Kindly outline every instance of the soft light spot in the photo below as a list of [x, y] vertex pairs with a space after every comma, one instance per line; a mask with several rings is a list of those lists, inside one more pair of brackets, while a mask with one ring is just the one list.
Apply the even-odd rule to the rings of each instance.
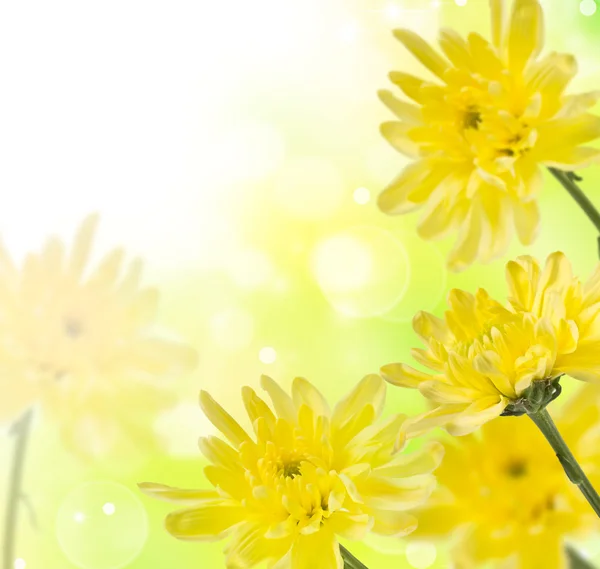
[[116, 510], [116, 509], [115, 505], [109, 502], [107, 502], [107, 503], [103, 505], [102, 509], [105, 515], [109, 516], [114, 514]]
[[402, 243], [394, 238], [391, 233], [376, 227], [358, 226], [333, 235], [317, 244], [311, 256], [311, 269], [323, 294], [336, 311], [346, 316], [357, 318], [364, 318], [383, 315], [397, 303], [406, 290], [410, 277], [410, 269], [408, 259]]
[[340, 172], [331, 162], [317, 157], [300, 157], [286, 163], [276, 176], [274, 183], [274, 198], [280, 207], [292, 216], [302, 219], [325, 219], [333, 215], [342, 203], [344, 196], [344, 184]]
[[426, 569], [432, 565], [435, 561], [437, 556], [437, 551], [434, 544], [426, 542], [413, 541], [408, 544], [406, 550], [406, 556], [410, 565], [416, 569]]
[[154, 423], [154, 431], [157, 435], [171, 456], [186, 458], [198, 456], [198, 437], [214, 435], [215, 431], [214, 427], [200, 409], [195, 399], [192, 401], [185, 401], [165, 411], [159, 415]]
[[283, 161], [285, 153], [285, 145], [282, 137], [276, 128], [267, 123], [249, 119], [235, 125], [216, 140], [212, 152], [213, 163], [207, 166], [216, 170], [223, 183], [235, 184], [246, 181], [259, 181], [275, 171]]
[[17, 558], [14, 562], [14, 569], [25, 569], [27, 565], [25, 561], [21, 558]]
[[242, 249], [233, 254], [227, 261], [228, 268], [232, 279], [240, 288], [249, 289], [256, 289], [269, 284], [269, 282], [275, 278], [275, 269], [270, 257], [266, 252], [258, 249]]
[[353, 196], [355, 202], [360, 205], [364, 205], [368, 203], [371, 197], [370, 192], [367, 188], [363, 187], [359, 187], [354, 191]]
[[384, 13], [387, 20], [391, 22], [395, 22], [399, 20], [402, 14], [402, 10], [397, 4], [389, 2], [384, 9]]
[[277, 358], [277, 352], [273, 347], [267, 346], [262, 348], [259, 352], [259, 359], [262, 363], [267, 364], [273, 364]]
[[254, 334], [254, 320], [251, 314], [241, 309], [233, 307], [214, 314], [209, 321], [209, 326], [212, 338], [219, 347], [228, 351], [240, 351], [245, 349], [251, 344]]
[[580, 12], [585, 16], [590, 16], [594, 15], [597, 10], [597, 6], [595, 0], [582, 0], [580, 4]]
[[356, 21], [349, 21], [341, 26], [338, 33], [341, 42], [350, 45], [356, 43], [360, 34], [360, 27]]
[[455, 0], [455, 3], [459, 6], [464, 6], [466, 5], [468, 0]]
[[[122, 569], [132, 563], [140, 555], [148, 536], [148, 523], [146, 511], [137, 495], [124, 485], [103, 481], [83, 484], [71, 491], [59, 508], [56, 520], [56, 537], [63, 552], [70, 562], [81, 569]], [[104, 515], [112, 509], [119, 515]], [[79, 523], [84, 518], [86, 523]]]

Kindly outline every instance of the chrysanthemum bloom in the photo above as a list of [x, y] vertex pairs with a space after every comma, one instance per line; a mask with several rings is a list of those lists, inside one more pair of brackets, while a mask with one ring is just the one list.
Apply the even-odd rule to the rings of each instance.
[[541, 56], [544, 35], [542, 10], [537, 0], [515, 0], [510, 17], [505, 19], [503, 0], [491, 0], [492, 26], [492, 43], [474, 31], [465, 40], [452, 29], [441, 30], [439, 41], [444, 58], [410, 30], [395, 30], [395, 37], [436, 77], [432, 81], [422, 80], [403, 72], [392, 72], [390, 78], [412, 102], [402, 101], [386, 90], [379, 95], [399, 120], [382, 124], [382, 134], [397, 150], [414, 160], [380, 195], [379, 207], [388, 214], [400, 214], [424, 208], [418, 231], [423, 239], [436, 239], [456, 230], [458, 239], [448, 261], [451, 270], [462, 270], [478, 259], [485, 262], [500, 256], [506, 251], [515, 225], [520, 242], [527, 245], [534, 240], [539, 224], [537, 197], [542, 184], [541, 165], [570, 171], [583, 167], [598, 159], [600, 151], [584, 145], [600, 136], [600, 119], [587, 112], [600, 97], [600, 91], [569, 96], [564, 92], [578, 69], [573, 55], [552, 52]]
[[392, 454], [395, 439], [405, 417], [396, 415], [384, 420], [380, 419], [385, 397], [385, 384], [379, 376], [371, 375], [364, 378], [354, 390], [331, 411], [320, 392], [303, 378], [294, 379], [291, 397], [271, 379], [263, 376], [261, 384], [270, 397], [273, 410], [249, 386], [242, 389], [242, 397], [255, 434], [250, 435], [204, 391], [199, 400], [205, 414], [230, 442], [214, 437], [200, 438], [200, 448], [210, 463], [203, 472], [215, 489], [184, 490], [148, 483], [139, 486], [149, 495], [186, 506], [167, 517], [166, 528], [176, 538], [192, 541], [212, 541], [231, 536], [226, 552], [226, 567], [250, 568], [266, 562], [268, 567], [280, 569], [341, 569], [343, 565], [337, 538], [361, 539], [369, 531], [392, 537], [404, 536], [415, 529], [415, 519], [406, 511], [422, 503], [430, 494], [434, 485], [433, 471], [441, 459], [442, 447], [435, 442], [412, 454]]
[[[565, 569], [569, 566], [565, 553], [565, 538], [584, 538], [589, 529], [598, 530], [598, 520], [575, 486], [570, 483], [555, 455], [533, 423], [527, 417], [512, 417], [484, 425], [480, 432], [447, 442], [445, 457], [437, 472], [439, 486], [424, 508], [418, 512], [419, 526], [413, 539], [446, 540], [452, 535], [451, 555], [456, 566], [464, 568], [487, 567], [530, 569]], [[598, 456], [590, 455], [590, 448], [586, 441], [589, 425], [577, 425], [559, 420], [557, 424], [588, 473], [596, 472], [594, 482], [600, 482]]]
[[584, 285], [572, 274], [570, 263], [563, 253], [558, 252], [549, 256], [543, 270], [534, 258], [523, 256], [507, 264], [506, 273], [510, 298], [506, 307], [494, 300], [481, 288], [475, 295], [459, 290], [451, 290], [448, 301], [450, 306], [443, 320], [425, 312], [417, 313], [412, 325], [428, 348], [412, 350], [413, 357], [432, 372], [424, 373], [403, 364], [392, 364], [383, 367], [381, 371], [385, 379], [394, 385], [416, 388], [436, 405], [435, 409], [408, 421], [404, 429], [414, 436], [437, 426], [444, 426], [452, 435], [468, 434], [484, 423], [502, 414], [508, 406], [518, 401], [529, 387], [536, 382], [556, 378], [563, 374], [585, 381], [600, 381], [600, 265]]
[[[190, 370], [195, 364], [195, 350], [185, 344], [161, 337], [152, 331], [159, 296], [155, 289], [140, 287], [142, 265], [139, 260], [133, 261], [122, 276], [124, 252], [120, 249], [109, 252], [93, 271], [87, 267], [98, 217], [90, 216], [82, 223], [70, 252], [59, 238], [50, 238], [42, 252], [28, 255], [19, 269], [4, 250], [0, 251], [0, 365], [3, 396], [0, 401], [0, 420], [12, 420], [26, 407], [41, 399], [44, 410], [58, 421], [66, 442], [85, 455], [100, 455], [118, 447], [125, 453], [140, 444], [152, 415], [170, 402], [163, 379]], [[124, 446], [125, 441], [136, 443]]]

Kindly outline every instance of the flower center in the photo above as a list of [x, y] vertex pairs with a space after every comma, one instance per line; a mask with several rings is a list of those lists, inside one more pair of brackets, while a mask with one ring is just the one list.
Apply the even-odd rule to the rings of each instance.
[[286, 478], [294, 478], [301, 475], [301, 461], [295, 460], [296, 461], [291, 461], [284, 463], [281, 469], [282, 474]]
[[522, 459], [516, 459], [506, 464], [505, 472], [509, 477], [514, 478], [522, 478], [527, 474], [528, 470], [526, 461]]
[[66, 317], [63, 322], [64, 331], [67, 336], [72, 339], [76, 339], [82, 336], [84, 331], [84, 327], [80, 319], [70, 317]]
[[465, 129], [473, 129], [478, 130], [481, 123], [482, 119], [481, 113], [476, 106], [472, 105], [467, 108], [464, 116], [463, 123]]

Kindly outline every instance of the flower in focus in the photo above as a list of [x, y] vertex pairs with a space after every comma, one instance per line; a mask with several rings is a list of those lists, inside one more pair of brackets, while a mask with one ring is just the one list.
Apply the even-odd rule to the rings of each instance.
[[544, 29], [542, 8], [537, 0], [515, 0], [509, 18], [505, 18], [503, 0], [491, 0], [492, 42], [473, 31], [465, 40], [452, 29], [442, 29], [439, 39], [444, 58], [413, 31], [395, 30], [395, 37], [436, 77], [436, 81], [425, 81], [403, 72], [392, 72], [390, 78], [412, 102], [400, 101], [389, 90], [379, 93], [382, 99], [399, 120], [382, 124], [382, 133], [395, 149], [414, 160], [379, 196], [379, 207], [388, 214], [400, 214], [424, 208], [417, 232], [425, 239], [437, 239], [457, 230], [458, 238], [447, 262], [452, 270], [462, 270], [478, 259], [486, 263], [506, 252], [515, 225], [521, 243], [530, 244], [535, 238], [539, 223], [537, 197], [542, 185], [541, 165], [571, 171], [597, 160], [600, 150], [584, 145], [600, 136], [600, 119], [588, 112], [600, 97], [600, 91], [568, 96], [565, 91], [578, 69], [573, 55], [552, 52], [542, 57]]
[[140, 488], [149, 495], [186, 506], [166, 517], [166, 528], [176, 538], [192, 541], [212, 541], [231, 536], [226, 552], [226, 567], [250, 568], [266, 562], [268, 567], [302, 569], [341, 569], [343, 565], [337, 538], [361, 539], [369, 531], [389, 537], [404, 536], [415, 529], [415, 519], [406, 511], [422, 503], [430, 494], [434, 485], [433, 471], [441, 461], [442, 446], [435, 442], [410, 455], [392, 453], [397, 433], [405, 418], [397, 414], [385, 420], [380, 419], [385, 397], [385, 383], [376, 375], [364, 378], [352, 392], [331, 411], [320, 392], [303, 378], [294, 379], [291, 397], [270, 378], [263, 376], [261, 384], [270, 397], [273, 410], [249, 387], [243, 388], [242, 396], [254, 433], [250, 435], [204, 391], [200, 398], [203, 411], [229, 442], [215, 437], [200, 438], [200, 448], [210, 464], [204, 471], [214, 490], [182, 490], [156, 484], [141, 484]]
[[507, 263], [506, 274], [510, 298], [506, 307], [491, 298], [482, 288], [475, 295], [459, 290], [451, 290], [448, 300], [450, 307], [443, 320], [425, 312], [418, 313], [413, 320], [414, 329], [426, 345], [427, 349], [413, 349], [412, 354], [417, 361], [430, 369], [432, 373], [424, 373], [403, 364], [390, 364], [380, 370], [385, 379], [395, 385], [417, 389], [436, 406], [433, 410], [407, 421], [404, 428], [409, 436], [416, 436], [434, 427], [443, 426], [453, 435], [462, 435], [472, 432], [484, 423], [500, 415], [536, 381], [552, 379], [565, 374], [584, 381], [600, 381], [600, 264], [584, 286], [572, 273], [570, 263], [563, 253], [558, 252], [549, 256], [543, 269], [533, 257], [523, 256]]
[[133, 261], [121, 277], [124, 253], [121, 249], [110, 251], [93, 271], [87, 268], [98, 216], [87, 217], [81, 226], [69, 252], [60, 238], [50, 238], [41, 253], [29, 254], [18, 269], [4, 250], [0, 251], [0, 368], [3, 372], [0, 377], [4, 395], [0, 403], [0, 419], [8, 420], [39, 399], [45, 409], [59, 423], [63, 439], [74, 449], [87, 456], [101, 456], [116, 448], [125, 456], [147, 439], [147, 423], [154, 414], [172, 402], [163, 380], [170, 376], [188, 371], [195, 365], [196, 352], [187, 345], [160, 337], [152, 331], [159, 296], [155, 289], [140, 287], [142, 265], [140, 260]]
[[[450, 553], [457, 566], [465, 568], [488, 567], [530, 569], [566, 569], [569, 565], [565, 556], [564, 538], [585, 537], [589, 530], [599, 528], [596, 517], [576, 486], [569, 482], [560, 463], [533, 422], [526, 417], [511, 417], [504, 420], [488, 423], [478, 433], [449, 441], [446, 445], [446, 455], [437, 472], [439, 486], [424, 508], [416, 513], [420, 523], [414, 537], [430, 540], [454, 537]], [[589, 426], [581, 422], [576, 426], [569, 418], [571, 413], [564, 413], [566, 421], [558, 420], [558, 426], [591, 478], [594, 483], [600, 482], [598, 455], [593, 456], [587, 443]], [[600, 389], [594, 385], [597, 403]]]

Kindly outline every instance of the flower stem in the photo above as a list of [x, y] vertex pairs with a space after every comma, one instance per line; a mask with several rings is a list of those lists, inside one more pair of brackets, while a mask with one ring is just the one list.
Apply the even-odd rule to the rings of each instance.
[[599, 518], [600, 516], [600, 497], [585, 474], [556, 427], [546, 408], [544, 408], [534, 413], [530, 414], [529, 416], [537, 426], [551, 445], [557, 456], [570, 481], [578, 487]]
[[366, 565], [365, 565], [352, 555], [345, 547], [340, 544], [339, 546], [342, 557], [344, 561], [344, 569], [368, 569]]
[[570, 546], [567, 546], [566, 549], [570, 569], [595, 569], [595, 567], [587, 560], [574, 548]]
[[17, 437], [10, 481], [4, 533], [3, 564], [3, 569], [13, 569], [15, 558], [15, 542], [18, 519], [18, 514], [19, 502], [22, 498], [22, 484], [23, 470], [27, 441], [28, 441], [33, 415], [33, 408], [29, 408], [23, 415], [11, 428], [10, 434]]
[[[600, 234], [600, 213], [581, 189], [576, 182], [575, 178], [572, 173], [565, 172], [554, 168], [549, 168], [549, 170], [554, 177], [559, 181], [588, 217]], [[599, 249], [599, 256], [600, 254], [600, 235], [598, 239]]]

